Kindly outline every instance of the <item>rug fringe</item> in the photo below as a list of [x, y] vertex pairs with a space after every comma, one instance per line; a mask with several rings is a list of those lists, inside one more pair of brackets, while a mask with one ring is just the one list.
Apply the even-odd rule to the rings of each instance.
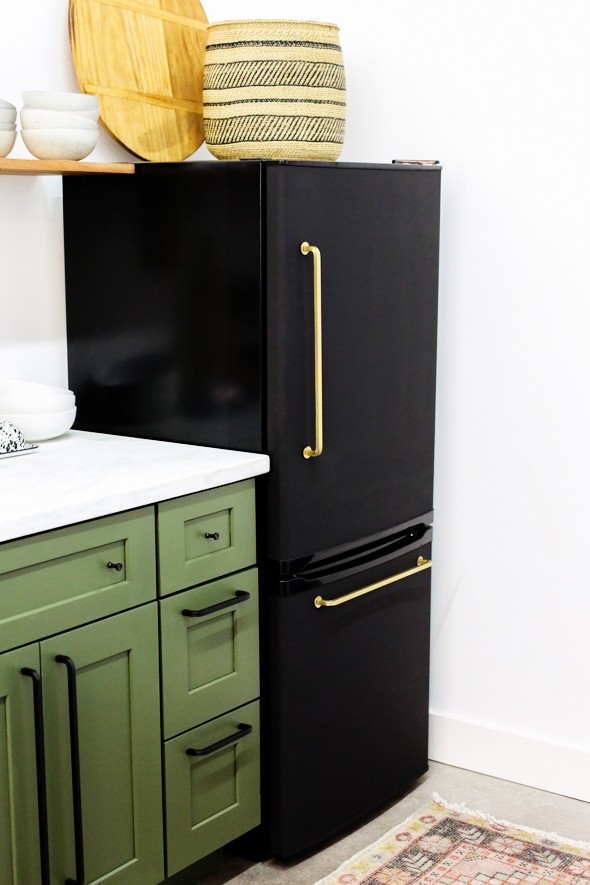
[[399, 830], [410, 824], [424, 808], [419, 808], [407, 816], [403, 821], [386, 831], [380, 836], [367, 846], [366, 846], [344, 861], [334, 870], [326, 876], [314, 883], [314, 885], [323, 885], [329, 881], [333, 881], [333, 877], [338, 873], [340, 869], [353, 863], [359, 858], [380, 846], [384, 839], [388, 838]]
[[472, 809], [463, 803], [451, 803], [446, 800], [436, 793], [433, 793], [432, 798], [435, 803], [449, 811], [455, 811], [459, 813], [465, 814], [485, 820], [486, 822], [525, 832], [525, 833], [557, 842], [563, 845], [590, 850], [590, 842], [586, 841], [576, 841], [560, 835], [554, 832], [548, 832], [496, 818], [490, 815], [477, 810]]
[[[590, 850], [590, 842], [572, 840], [552, 832], [548, 832], [499, 819], [461, 803], [451, 803], [435, 792], [432, 796], [432, 802], [444, 809], [478, 818], [491, 824], [496, 824], [534, 836], [547, 839], [558, 843], [563, 848], [569, 847]], [[421, 813], [425, 813], [430, 806], [426, 805], [411, 813], [402, 821], [384, 833], [373, 842], [350, 857], [325, 877], [316, 881], [313, 885], [326, 885], [330, 882], [334, 882], [335, 878], [342, 869], [347, 867], [358, 859], [376, 849], [387, 839], [410, 824]]]

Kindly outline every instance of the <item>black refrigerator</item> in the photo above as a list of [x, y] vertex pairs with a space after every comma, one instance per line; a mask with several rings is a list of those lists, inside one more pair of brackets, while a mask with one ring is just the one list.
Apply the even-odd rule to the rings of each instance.
[[419, 163], [361, 164], [256, 161], [138, 164], [135, 175], [86, 175], [63, 178], [69, 384], [77, 396], [79, 429], [269, 453], [271, 472], [257, 482], [257, 530], [261, 591], [263, 838], [269, 853], [283, 858], [313, 847], [403, 791], [427, 770], [430, 589], [440, 191], [440, 165]]

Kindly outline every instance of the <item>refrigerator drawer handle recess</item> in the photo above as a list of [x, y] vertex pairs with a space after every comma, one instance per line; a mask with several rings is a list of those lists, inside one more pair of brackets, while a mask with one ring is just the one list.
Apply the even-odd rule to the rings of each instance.
[[314, 342], [315, 364], [315, 430], [316, 436], [315, 449], [308, 445], [303, 450], [303, 455], [305, 459], [315, 458], [322, 454], [323, 448], [323, 408], [322, 377], [322, 320], [321, 297], [321, 254], [319, 248], [311, 245], [307, 242], [303, 242], [300, 247], [302, 255], [313, 254], [314, 308]]
[[431, 568], [432, 562], [419, 555], [416, 566], [412, 568], [386, 579], [332, 600], [326, 600], [319, 596], [314, 599], [314, 605], [316, 608], [337, 606], [355, 599], [368, 593], [404, 579], [419, 572]]

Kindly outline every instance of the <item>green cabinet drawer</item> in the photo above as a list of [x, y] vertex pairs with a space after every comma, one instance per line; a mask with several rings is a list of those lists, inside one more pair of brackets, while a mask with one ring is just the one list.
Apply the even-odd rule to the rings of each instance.
[[0, 545], [0, 649], [14, 647], [132, 607], [156, 597], [155, 536], [154, 508], [148, 507], [75, 525]]
[[[165, 743], [167, 874], [170, 876], [260, 824], [260, 789], [259, 716], [258, 703], [254, 702]], [[198, 755], [191, 755], [188, 751], [197, 751]]]
[[255, 488], [253, 479], [167, 501], [158, 505], [159, 577], [160, 595], [166, 595], [208, 581], [225, 574], [254, 565], [256, 557], [255, 530]]
[[258, 601], [257, 569], [250, 569], [225, 578], [193, 588], [160, 601], [163, 721], [165, 737], [170, 737], [256, 698], [259, 693]]

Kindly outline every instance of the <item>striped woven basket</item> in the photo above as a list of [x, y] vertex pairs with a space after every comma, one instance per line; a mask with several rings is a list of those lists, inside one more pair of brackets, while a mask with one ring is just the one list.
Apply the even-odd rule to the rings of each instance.
[[340, 154], [344, 138], [346, 102], [344, 66], [337, 25], [299, 21], [248, 20], [209, 24], [204, 71], [203, 118], [205, 141], [210, 152], [219, 159], [259, 158], [319, 160], [336, 160]]

